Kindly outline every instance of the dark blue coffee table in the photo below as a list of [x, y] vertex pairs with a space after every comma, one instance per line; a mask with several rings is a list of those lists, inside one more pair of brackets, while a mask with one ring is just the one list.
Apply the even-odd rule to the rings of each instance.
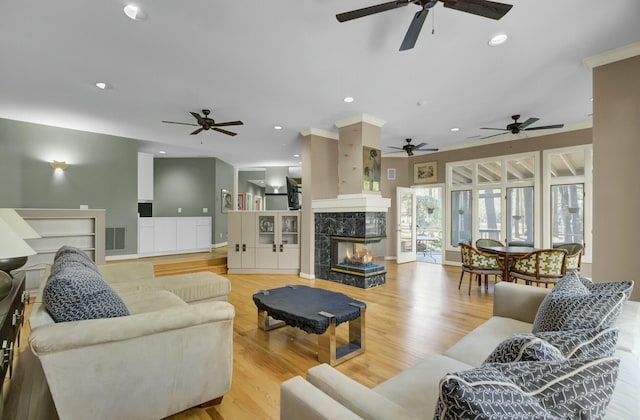
[[[284, 287], [261, 291], [254, 294], [253, 298], [258, 310], [258, 327], [267, 331], [287, 325], [299, 328], [308, 333], [317, 334], [319, 347], [318, 356], [319, 361], [334, 366], [365, 352], [365, 321], [366, 303], [355, 300], [341, 293], [300, 285], [290, 285]], [[349, 343], [336, 347], [335, 328], [343, 322], [349, 322]]]

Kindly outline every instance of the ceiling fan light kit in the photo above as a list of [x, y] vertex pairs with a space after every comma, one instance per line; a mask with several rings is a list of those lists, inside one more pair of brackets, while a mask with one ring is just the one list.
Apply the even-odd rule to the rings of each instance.
[[412, 3], [420, 7], [420, 10], [414, 15], [400, 47], [400, 51], [411, 49], [414, 47], [430, 9], [432, 8], [440, 1], [444, 4], [444, 7], [492, 19], [497, 20], [501, 19], [512, 7], [513, 5], [483, 0], [397, 0], [393, 1], [338, 14], [335, 16], [340, 23], [402, 7]]
[[217, 131], [221, 133], [233, 136], [238, 134], [218, 127], [230, 126], [243, 125], [243, 121], [233, 121], [218, 123], [213, 119], [209, 117], [211, 111], [207, 109], [202, 109], [203, 116], [195, 112], [189, 112], [196, 120], [198, 124], [169, 121], [161, 121], [164, 123], [177, 124], [193, 126], [200, 127], [194, 131], [189, 134], [194, 135], [198, 134], [204, 130], [212, 130]]

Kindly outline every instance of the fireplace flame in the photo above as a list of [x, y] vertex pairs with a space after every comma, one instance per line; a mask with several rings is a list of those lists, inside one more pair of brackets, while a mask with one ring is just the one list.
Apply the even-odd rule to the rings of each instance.
[[372, 262], [373, 257], [371, 253], [368, 249], [364, 248], [362, 249], [356, 250], [354, 256], [347, 248], [346, 252], [346, 256], [344, 260], [346, 263], [360, 265], [365, 265]]

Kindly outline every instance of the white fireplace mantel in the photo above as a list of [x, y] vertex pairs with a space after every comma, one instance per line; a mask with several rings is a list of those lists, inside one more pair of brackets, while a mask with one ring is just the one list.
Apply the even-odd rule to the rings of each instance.
[[387, 212], [391, 204], [391, 199], [382, 197], [378, 195], [368, 194], [345, 194], [333, 199], [321, 199], [312, 201], [312, 208], [314, 213], [347, 212]]

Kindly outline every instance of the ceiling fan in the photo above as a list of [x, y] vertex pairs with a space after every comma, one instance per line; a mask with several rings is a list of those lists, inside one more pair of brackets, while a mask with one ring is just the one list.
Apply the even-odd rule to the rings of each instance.
[[395, 149], [402, 150], [406, 152], [408, 156], [413, 156], [415, 151], [438, 151], [438, 148], [423, 148], [428, 144], [424, 142], [419, 144], [415, 145], [411, 143], [412, 139], [410, 138], [405, 139], [406, 144], [401, 147], [387, 146], [390, 148]]
[[539, 130], [548, 129], [563, 128], [565, 124], [545, 125], [547, 126], [528, 127], [532, 124], [538, 121], [540, 118], [529, 117], [526, 121], [522, 122], [517, 122], [521, 115], [513, 115], [511, 118], [515, 121], [507, 125], [506, 128], [497, 128], [483, 127], [480, 129], [494, 130], [505, 131], [501, 133], [489, 136], [482, 137], [482, 139], [504, 134], [510, 132], [513, 134], [517, 134], [523, 131]]
[[436, 5], [438, 1], [444, 2], [444, 7], [472, 14], [498, 20], [504, 16], [512, 7], [512, 5], [484, 0], [397, 0], [335, 15], [338, 21], [343, 22], [374, 14], [383, 12], [405, 6], [411, 3], [418, 5], [421, 10], [416, 13], [413, 18], [406, 34], [400, 48], [400, 52], [414, 47], [416, 42], [430, 9]]
[[194, 135], [199, 134], [201, 131], [210, 129], [232, 136], [238, 135], [236, 133], [219, 128], [219, 127], [228, 126], [243, 125], [243, 121], [235, 121], [216, 123], [214, 119], [208, 117], [211, 111], [207, 109], [203, 109], [202, 112], [205, 116], [202, 116], [195, 112], [189, 112], [196, 120], [198, 124], [169, 121], [161, 121], [164, 123], [179, 124], [184, 125], [197, 126], [201, 127], [192, 132], [189, 134]]

